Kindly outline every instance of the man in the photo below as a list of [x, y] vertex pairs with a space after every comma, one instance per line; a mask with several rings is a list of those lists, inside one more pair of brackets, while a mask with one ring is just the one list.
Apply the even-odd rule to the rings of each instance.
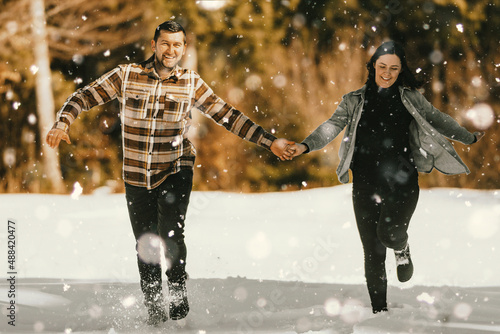
[[191, 121], [191, 110], [197, 109], [240, 137], [270, 150], [283, 160], [289, 159], [293, 153], [287, 147], [294, 143], [283, 139], [278, 139], [218, 97], [196, 72], [178, 67], [179, 63], [186, 51], [186, 34], [182, 26], [173, 21], [167, 21], [158, 26], [151, 42], [151, 48], [154, 54], [147, 60], [139, 64], [120, 65], [69, 97], [58, 113], [56, 122], [45, 139], [50, 147], [56, 148], [62, 139], [70, 144], [69, 128], [80, 112], [115, 99], [120, 100], [121, 112], [124, 162], [123, 171], [128, 209], [136, 244], [141, 285], [149, 315], [148, 323], [154, 325], [166, 321], [168, 316], [163, 304], [162, 285], [159, 244], [163, 244], [166, 258], [169, 295], [169, 317], [175, 320], [185, 318], [189, 310], [186, 288], [186, 246], [184, 240], [184, 221], [191, 192], [195, 151], [187, 136]]

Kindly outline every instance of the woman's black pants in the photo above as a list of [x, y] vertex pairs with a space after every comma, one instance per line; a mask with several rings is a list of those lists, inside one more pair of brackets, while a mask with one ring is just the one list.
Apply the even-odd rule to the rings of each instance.
[[363, 185], [359, 186], [354, 183], [352, 198], [357, 225], [363, 247], [365, 275], [372, 306], [374, 312], [380, 311], [387, 308], [387, 281], [385, 265], [386, 253], [387, 248], [401, 250], [406, 246], [408, 239], [407, 232], [410, 220], [415, 210], [419, 195], [419, 189], [418, 184], [384, 190], [383, 188]]
[[187, 276], [185, 271], [187, 250], [184, 240], [184, 222], [192, 188], [193, 170], [182, 170], [175, 174], [169, 175], [163, 183], [154, 189], [149, 189], [125, 184], [127, 204], [131, 223], [136, 242], [137, 255], [141, 286], [146, 302], [152, 302], [161, 296], [161, 287], [162, 277], [160, 244], [164, 249], [167, 266], [166, 274], [170, 282], [183, 282]]

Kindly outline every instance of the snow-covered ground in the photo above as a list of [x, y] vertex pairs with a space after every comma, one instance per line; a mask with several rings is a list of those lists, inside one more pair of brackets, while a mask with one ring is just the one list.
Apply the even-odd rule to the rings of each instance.
[[[186, 233], [191, 311], [185, 320], [168, 322], [155, 329], [142, 324], [146, 316], [138, 283], [134, 241], [123, 194], [96, 193], [90, 196], [28, 195], [0, 195], [0, 253], [4, 260], [0, 262], [0, 302], [3, 315], [0, 321], [0, 332], [133, 333], [356, 333], [500, 333], [500, 192], [441, 188], [421, 191], [420, 200], [409, 230], [415, 273], [411, 281], [404, 284], [397, 282], [393, 255], [389, 251], [387, 260], [390, 310], [388, 314], [373, 316], [370, 311], [368, 295], [364, 283], [362, 251], [352, 209], [350, 184], [337, 187], [278, 193], [244, 194], [217, 192], [193, 192], [186, 222]], [[17, 305], [15, 327], [9, 325], [10, 277], [8, 265], [8, 219], [16, 222], [15, 301]]]

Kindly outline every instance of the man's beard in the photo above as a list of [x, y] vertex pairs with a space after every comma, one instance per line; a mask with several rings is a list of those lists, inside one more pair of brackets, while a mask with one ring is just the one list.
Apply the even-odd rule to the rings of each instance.
[[168, 61], [163, 59], [163, 56], [159, 59], [157, 55], [156, 54], [155, 59], [159, 70], [166, 70], [171, 71], [175, 66], [178, 62], [176, 62], [171, 66], [169, 66], [165, 65], [164, 61]]

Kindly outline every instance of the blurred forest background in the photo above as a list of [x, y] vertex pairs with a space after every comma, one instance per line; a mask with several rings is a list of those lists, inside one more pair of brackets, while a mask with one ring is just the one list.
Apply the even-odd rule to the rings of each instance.
[[[77, 181], [87, 194], [102, 186], [121, 192], [121, 136], [117, 103], [111, 103], [82, 114], [72, 127], [70, 133], [72, 144], [61, 143], [59, 151], [47, 149], [44, 138], [58, 110], [70, 94], [119, 64], [142, 61], [151, 55], [150, 44], [155, 27], [165, 20], [176, 19], [188, 32], [188, 50], [183, 66], [197, 70], [220, 97], [278, 136], [300, 141], [333, 113], [343, 94], [362, 87], [367, 77], [366, 63], [374, 50], [383, 40], [391, 39], [403, 42], [410, 67], [424, 83], [423, 94], [440, 110], [451, 115], [471, 131], [486, 127], [486, 136], [477, 144], [470, 146], [454, 143], [456, 149], [472, 171], [470, 175], [446, 176], [434, 171], [429, 174], [419, 174], [422, 187], [461, 187], [483, 189], [500, 189], [500, 28], [499, 1], [432, 0], [348, 0], [229, 0], [225, 1], [165, 0], [0, 0], [0, 192], [70, 193]], [[314, 152], [291, 161], [281, 162], [272, 153], [240, 139], [205, 117], [196, 116], [190, 134], [198, 152], [195, 170], [195, 189], [251, 192], [288, 190], [337, 185], [338, 181], [335, 172], [339, 160], [337, 154], [342, 135], [320, 152]], [[474, 123], [472, 113], [486, 109], [494, 112], [490, 122]], [[42, 101], [51, 96], [55, 97], [53, 105]]]

